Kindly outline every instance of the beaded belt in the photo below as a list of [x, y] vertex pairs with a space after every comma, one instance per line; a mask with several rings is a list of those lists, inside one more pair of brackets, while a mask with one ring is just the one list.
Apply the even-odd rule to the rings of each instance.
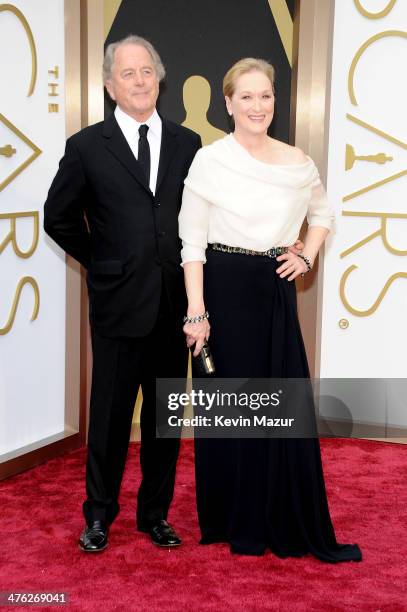
[[258, 251], [244, 248], [240, 247], [236, 247], [225, 245], [218, 243], [212, 243], [208, 244], [208, 248], [217, 251], [228, 253], [233, 253], [249, 255], [254, 256], [264, 256], [272, 258], [275, 258], [287, 252], [289, 247], [273, 247], [263, 252]]

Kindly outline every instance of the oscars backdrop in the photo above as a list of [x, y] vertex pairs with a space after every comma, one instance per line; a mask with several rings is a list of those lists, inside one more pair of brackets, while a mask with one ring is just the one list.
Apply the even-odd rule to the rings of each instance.
[[0, 3], [0, 70], [2, 82], [0, 97], [0, 425], [0, 462], [11, 458], [23, 449], [59, 435], [64, 430], [65, 378], [65, 257], [45, 238], [42, 228], [42, 209], [49, 185], [64, 149], [65, 130], [64, 80], [64, 0], [16, 0], [11, 3]]
[[407, 60], [407, 3], [401, 0], [373, 2], [353, 0], [335, 3], [328, 168], [328, 194], [336, 209], [336, 232], [328, 242], [325, 256], [322, 307], [321, 376], [335, 378], [400, 379], [384, 386], [378, 381], [371, 380], [371, 394], [352, 404], [353, 420], [363, 422], [368, 414], [370, 421], [396, 427], [407, 427], [407, 417], [404, 381], [407, 373], [405, 350], [407, 343], [406, 309], [407, 305], [407, 124], [405, 118], [407, 103], [404, 70]]
[[[276, 113], [272, 129], [275, 136], [288, 142], [290, 122], [291, 68], [292, 54], [292, 23], [294, 0], [254, 0], [237, 2], [233, 0], [207, 0], [203, 2], [196, 0], [127, 0], [117, 1], [105, 0], [105, 16], [107, 33], [106, 44], [122, 38], [131, 33], [141, 35], [152, 42], [162, 57], [167, 73], [159, 99], [159, 110], [168, 118], [201, 133], [205, 145], [223, 136], [230, 128], [224, 106], [222, 91], [223, 76], [233, 63], [245, 56], [260, 57], [268, 60], [276, 67]], [[106, 112], [111, 112], [112, 105], [106, 96]]]

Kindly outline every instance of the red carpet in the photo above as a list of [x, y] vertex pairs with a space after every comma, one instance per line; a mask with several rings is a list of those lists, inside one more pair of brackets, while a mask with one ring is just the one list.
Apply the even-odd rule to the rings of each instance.
[[93, 611], [127, 610], [142, 611], [226, 610], [233, 612], [247, 610], [322, 611], [346, 610], [384, 612], [407, 610], [407, 446], [358, 440], [326, 440], [322, 442], [325, 473], [331, 512], [339, 542], [358, 542], [365, 557], [361, 563], [325, 564], [311, 557], [281, 560], [269, 553], [262, 557], [231, 556], [227, 545], [200, 546], [194, 499], [193, 455], [191, 441], [184, 441], [178, 468], [176, 494], [169, 519], [183, 538], [184, 546], [174, 550], [158, 549], [151, 544], [147, 536], [136, 532], [134, 518], [137, 485], [140, 477], [136, 444], [131, 446], [121, 499], [122, 510], [111, 531], [109, 548], [102, 554], [86, 555], [79, 551], [76, 542], [82, 527], [81, 505], [84, 491], [84, 450], [74, 452], [0, 484], [1, 524], [0, 590], [69, 592], [70, 603], [61, 609]]

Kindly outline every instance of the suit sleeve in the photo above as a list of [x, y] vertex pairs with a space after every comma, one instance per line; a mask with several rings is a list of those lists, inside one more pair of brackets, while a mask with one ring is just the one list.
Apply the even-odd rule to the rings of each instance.
[[86, 183], [78, 151], [69, 139], [66, 144], [65, 153], [59, 164], [59, 168], [50, 188], [44, 207], [44, 230], [63, 250], [77, 260], [87, 268], [90, 261], [90, 236], [85, 219]]

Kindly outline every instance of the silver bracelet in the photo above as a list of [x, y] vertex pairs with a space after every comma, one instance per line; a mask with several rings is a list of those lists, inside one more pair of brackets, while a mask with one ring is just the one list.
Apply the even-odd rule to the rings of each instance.
[[[297, 253], [297, 256], [301, 258], [305, 263], [307, 267], [307, 272], [309, 272], [312, 270], [312, 266], [309, 258], [301, 253]], [[301, 273], [302, 278], [303, 277], [305, 273]]]
[[209, 318], [209, 313], [210, 312], [206, 311], [202, 314], [191, 317], [187, 315], [183, 317], [183, 322], [186, 323], [196, 323], [200, 322], [204, 320], [208, 320]]

